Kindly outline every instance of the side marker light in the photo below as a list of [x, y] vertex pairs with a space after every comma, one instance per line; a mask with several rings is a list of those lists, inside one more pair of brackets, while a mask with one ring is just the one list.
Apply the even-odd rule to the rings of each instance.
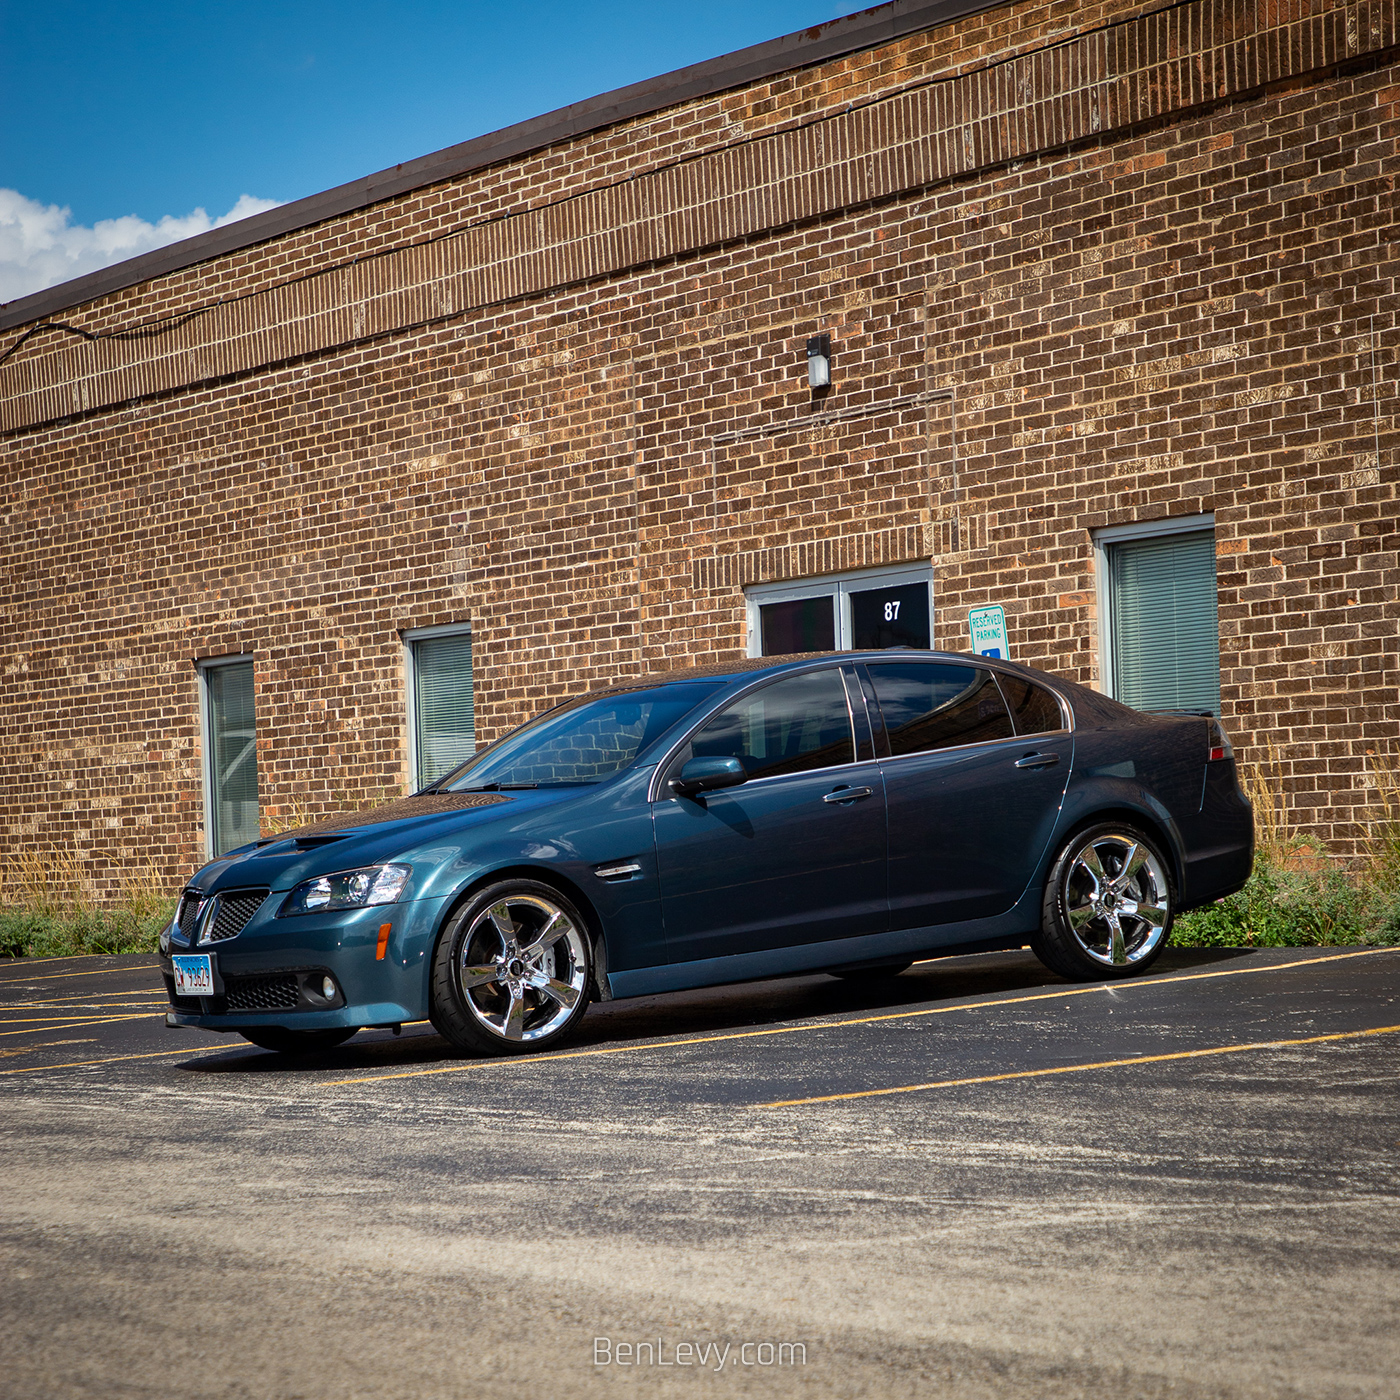
[[376, 953], [376, 960], [382, 960], [386, 957], [389, 936], [391, 931], [391, 923], [386, 922], [379, 926]]

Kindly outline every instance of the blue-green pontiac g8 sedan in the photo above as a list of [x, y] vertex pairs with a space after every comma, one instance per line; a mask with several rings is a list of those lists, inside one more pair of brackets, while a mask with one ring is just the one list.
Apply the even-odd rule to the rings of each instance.
[[548, 710], [411, 798], [247, 845], [210, 863], [191, 880], [160, 943], [172, 1024], [235, 1032], [268, 1049], [291, 1053], [333, 1046], [359, 1029], [428, 1019], [457, 1048], [492, 1053], [544, 1050], [561, 1042], [596, 997], [604, 1000], [817, 970], [848, 976], [893, 975], [923, 955], [1030, 946], [1053, 971], [1074, 979], [1119, 977], [1146, 969], [1166, 945], [1175, 913], [1239, 889], [1253, 864], [1253, 823], [1224, 730], [1211, 715], [1139, 713], [1080, 686], [1011, 663], [951, 654], [894, 650], [771, 658], [624, 680]]

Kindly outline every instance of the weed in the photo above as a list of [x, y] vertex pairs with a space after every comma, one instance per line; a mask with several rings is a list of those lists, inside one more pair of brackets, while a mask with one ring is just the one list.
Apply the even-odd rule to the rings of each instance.
[[313, 814], [306, 798], [298, 793], [284, 800], [281, 806], [264, 810], [260, 815], [260, 830], [263, 837], [281, 835], [335, 815], [363, 810], [370, 810], [398, 799], [400, 793], [380, 787], [370, 795], [367, 802], [363, 795], [348, 792], [342, 789], [334, 791], [317, 804], [319, 814]]
[[1400, 764], [1393, 755], [1383, 755], [1369, 749], [1366, 756], [1372, 786], [1376, 794], [1375, 815], [1366, 822], [1365, 845], [1365, 870], [1368, 881], [1383, 890], [1392, 893], [1400, 892]]
[[1400, 943], [1400, 774], [1394, 761], [1367, 755], [1377, 797], [1377, 816], [1368, 822], [1362, 857], [1355, 869], [1344, 869], [1315, 838], [1299, 832], [1288, 806], [1279, 751], [1271, 741], [1262, 760], [1241, 765], [1241, 781], [1255, 809], [1256, 863], [1248, 883], [1234, 895], [1183, 915], [1175, 924], [1171, 941], [1178, 946], [1313, 946]]
[[65, 956], [90, 953], [109, 954], [155, 951], [161, 929], [173, 915], [175, 899], [167, 892], [169, 883], [149, 860], [134, 868], [124, 879], [119, 899], [109, 907], [100, 906], [91, 896], [77, 856], [70, 850], [32, 848], [18, 852], [7, 864], [3, 873], [4, 889], [18, 893], [16, 902], [0, 907], [0, 956]]

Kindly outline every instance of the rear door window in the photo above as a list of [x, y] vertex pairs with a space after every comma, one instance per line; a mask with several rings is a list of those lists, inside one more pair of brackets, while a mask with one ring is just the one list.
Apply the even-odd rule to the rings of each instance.
[[1017, 734], [1024, 735], [1062, 730], [1066, 726], [1059, 702], [1049, 691], [1022, 678], [1003, 673], [999, 677], [1002, 690], [1010, 709]]
[[868, 669], [883, 716], [892, 757], [1007, 738], [1014, 736], [1011, 718], [991, 671], [972, 666], [908, 663], [871, 663]]
[[699, 730], [673, 766], [677, 769], [690, 757], [739, 757], [750, 779], [800, 772], [854, 762], [854, 743], [845, 687], [835, 668], [791, 676], [738, 699]]

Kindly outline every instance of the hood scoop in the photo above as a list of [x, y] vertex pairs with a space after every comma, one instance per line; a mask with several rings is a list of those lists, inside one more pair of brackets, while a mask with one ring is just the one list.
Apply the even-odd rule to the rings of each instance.
[[275, 839], [279, 842], [293, 842], [308, 849], [339, 839], [354, 828], [455, 811], [486, 807], [513, 801], [510, 797], [498, 793], [473, 792], [469, 793], [438, 793], [414, 796], [380, 805], [367, 810], [336, 815], [285, 833]]
[[282, 834], [258, 840], [256, 855], [282, 855], [315, 850], [345, 838], [349, 832], [339, 832], [320, 835], [310, 835]]

